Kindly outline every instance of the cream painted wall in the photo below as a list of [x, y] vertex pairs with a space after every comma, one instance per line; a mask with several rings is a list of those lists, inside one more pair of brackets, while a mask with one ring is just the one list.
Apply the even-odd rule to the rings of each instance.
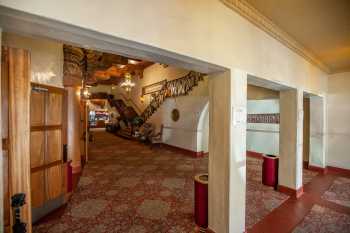
[[197, 137], [197, 141], [198, 151], [203, 151], [204, 153], [208, 153], [209, 151], [209, 102], [208, 102], [203, 109], [203, 110], [200, 116], [198, 124], [198, 129], [197, 127], [198, 132]]
[[[208, 152], [209, 117], [207, 105], [209, 100], [208, 79], [206, 76], [203, 81], [188, 94], [190, 95], [167, 99], [155, 113], [149, 118], [148, 122], [153, 123], [156, 127], [157, 133], [163, 123], [163, 137], [162, 139], [164, 143], [196, 152]], [[185, 76], [190, 71], [172, 66], [165, 67], [159, 64], [155, 64], [144, 69], [143, 79], [134, 78], [135, 86], [129, 94], [117, 85], [113, 90], [110, 85], [100, 85], [91, 88], [91, 92], [104, 92], [115, 95], [119, 99], [121, 94], [126, 99], [130, 98], [141, 112], [147, 107], [150, 101], [150, 95], [146, 95], [142, 104], [140, 97], [142, 93], [142, 87], [164, 80], [173, 80]], [[180, 119], [175, 123], [171, 118], [171, 111], [176, 107], [180, 112]]]
[[[252, 123], [247, 123], [247, 150], [262, 153], [277, 155], [279, 154], [279, 124]], [[247, 100], [247, 114], [279, 113], [279, 99], [267, 99], [263, 100]]]
[[[29, 1], [19, 0], [1, 0], [0, 4], [9, 7], [63, 22], [94, 30], [108, 34], [164, 49], [230, 68], [239, 68], [255, 76], [271, 80], [295, 87], [300, 87], [312, 93], [322, 93], [326, 91], [327, 75], [301, 57], [233, 11], [217, 0], [197, 0], [193, 1], [181, 0], [170, 0], [166, 1], [158, 0], [143, 1], [131, 0], [122, 0], [118, 1], [108, 0], [101, 4], [97, 1], [87, 3], [82, 0], [71, 1], [67, 0], [62, 0], [56, 5], [52, 1], [38, 0]], [[105, 13], [103, 18], [90, 17], [92, 15], [100, 15], [100, 11]], [[77, 14], [76, 9], [84, 9], [84, 14]], [[139, 16], [134, 20], [130, 19], [130, 14]], [[128, 20], [116, 20], [116, 16], [120, 19]]]
[[[163, 142], [167, 144], [193, 151], [200, 152], [202, 151], [207, 152], [207, 145], [202, 145], [202, 141], [198, 138], [203, 138], [202, 134], [205, 129], [203, 126], [199, 126], [200, 117], [209, 100], [208, 79], [206, 76], [187, 96], [182, 96], [174, 98], [168, 98], [154, 114], [153, 114], [148, 121], [156, 125], [157, 130], [159, 130], [162, 123], [164, 127], [163, 132]], [[170, 66], [166, 68], [158, 64], [155, 64], [145, 69], [143, 78], [135, 85], [140, 87], [167, 79], [168, 81], [182, 77], [188, 73], [189, 71]], [[141, 88], [132, 91], [133, 101], [143, 109], [149, 104], [149, 96], [145, 97], [145, 103], [140, 103]], [[175, 123], [171, 118], [171, 112], [176, 107], [180, 113], [180, 119]]]
[[25, 37], [15, 34], [5, 33], [3, 34], [2, 43], [3, 45], [16, 48], [21, 48], [29, 50], [31, 55], [31, 81], [34, 82], [60, 87], [63, 87], [63, 45], [54, 41], [35, 38]]
[[[298, 88], [316, 94], [322, 94], [326, 93], [327, 78], [326, 74], [249, 22], [217, 0], [170, 0], [166, 1], [160, 0], [139, 1], [135, 0], [105, 1], [103, 5], [99, 1], [88, 2], [81, 0], [72, 1], [62, 0], [56, 5], [52, 1], [38, 0], [27, 1], [21, 0], [0, 0], [0, 4], [9, 7], [81, 27], [163, 49], [223, 66], [231, 70], [222, 76], [218, 75], [213, 76], [210, 87], [211, 91], [210, 130], [210, 150], [213, 157], [209, 159], [209, 170], [212, 187], [209, 187], [209, 227], [217, 232], [224, 233], [244, 232], [245, 204], [245, 141], [246, 124], [228, 127], [231, 120], [231, 108], [246, 108], [246, 75], [236, 72], [237, 68], [255, 76]], [[84, 9], [84, 14], [77, 14], [76, 9]], [[103, 12], [104, 17], [90, 17], [94, 15], [99, 15]], [[134, 19], [129, 15], [138, 15]]]
[[349, 102], [350, 98], [350, 72], [343, 73], [335, 74], [329, 77], [328, 83], [327, 104], [326, 102], [327, 110], [327, 123], [328, 127], [327, 138], [327, 153], [326, 157], [327, 165], [332, 166], [348, 169], [350, 169], [350, 158], [349, 154], [350, 148], [350, 122], [349, 124], [350, 116], [350, 106]]
[[[185, 76], [189, 72], [188, 70], [172, 66], [170, 66], [164, 67], [163, 65], [159, 64], [155, 64], [148, 67], [144, 70], [143, 77], [142, 79], [138, 79], [134, 80], [136, 84], [137, 87], [142, 87], [159, 82], [165, 80], [169, 81], [172, 80]], [[145, 97], [145, 101], [143, 103], [140, 101], [140, 97], [142, 94], [142, 88], [135, 88], [130, 92], [130, 97], [132, 98], [142, 111], [147, 107], [150, 102], [150, 95], [146, 95]]]

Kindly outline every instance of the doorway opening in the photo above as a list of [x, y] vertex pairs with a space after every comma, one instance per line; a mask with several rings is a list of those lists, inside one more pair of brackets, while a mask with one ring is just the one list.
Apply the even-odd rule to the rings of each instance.
[[[119, 227], [125, 232], [129, 231], [142, 232], [143, 230], [184, 232], [194, 230], [194, 193], [193, 178], [196, 174], [208, 172], [209, 114], [209, 105], [208, 76], [202, 73], [154, 62], [147, 62], [137, 57], [127, 57], [74, 46], [36, 37], [29, 38], [5, 32], [3, 45], [20, 47], [31, 50], [33, 73], [31, 80], [35, 86], [30, 107], [32, 111], [31, 119], [35, 121], [41, 116], [48, 125], [41, 125], [43, 132], [35, 131], [39, 126], [35, 125], [31, 126], [34, 131], [31, 136], [32, 145], [30, 155], [31, 165], [30, 169], [34, 172], [39, 172], [38, 167], [45, 169], [51, 168], [51, 162], [60, 163], [59, 175], [42, 170], [43, 175], [31, 175], [31, 212], [34, 225], [33, 232], [44, 232], [64, 229], [68, 231], [86, 228], [92, 232]], [[83, 57], [93, 60], [84, 71], [84, 62], [79, 61], [79, 49], [89, 54]], [[127, 80], [126, 74], [132, 75], [133, 88], [129, 91], [121, 85]], [[64, 196], [50, 191], [55, 197], [47, 196], [47, 190], [55, 187], [65, 191]], [[46, 90], [62, 93], [59, 103], [49, 104], [50, 100], [58, 100]], [[59, 136], [49, 134], [57, 128], [67, 131]], [[49, 151], [50, 156], [57, 155], [57, 161], [45, 161]], [[46, 116], [59, 117], [60, 122], [53, 122]], [[45, 145], [52, 139], [52, 145], [42, 146], [39, 139], [43, 139]], [[90, 97], [85, 99], [84, 87], [87, 87]], [[110, 62], [110, 67], [99, 64]], [[43, 164], [34, 164], [34, 161], [43, 161]], [[81, 219], [91, 219], [88, 224]], [[120, 63], [113, 61], [117, 56]], [[42, 100], [42, 105], [37, 104], [38, 100]], [[86, 79], [86, 70], [90, 75]], [[60, 202], [55, 201], [60, 195]], [[137, 217], [130, 219], [130, 214]], [[53, 175], [49, 180], [47, 174]], [[53, 214], [46, 215], [55, 209]], [[133, 71], [130, 67], [136, 67]], [[56, 107], [60, 109], [50, 109]]]
[[[297, 130], [297, 124], [293, 125], [293, 119], [296, 123], [299, 114], [296, 105], [297, 99], [296, 90], [290, 87], [274, 82], [262, 79], [254, 76], [248, 75], [247, 98], [247, 135], [246, 139], [247, 151], [247, 171], [246, 206], [246, 229], [251, 228], [276, 208], [284, 203], [291, 195], [280, 188], [281, 183], [291, 178], [288, 171], [280, 168], [286, 164], [288, 169], [292, 167], [297, 167], [296, 151], [291, 152], [290, 148], [293, 142], [289, 137]], [[303, 185], [308, 183], [317, 173], [308, 170], [304, 168], [300, 178]], [[289, 154], [294, 152], [294, 159], [290, 161], [284, 161], [281, 166], [281, 153]], [[283, 133], [280, 124], [282, 119], [286, 123], [283, 127]], [[295, 118], [289, 120], [289, 115], [295, 114]], [[304, 120], [309, 117], [307, 111], [304, 115]], [[296, 183], [299, 176], [294, 178], [292, 182]], [[285, 125], [296, 126], [289, 129]], [[280, 162], [275, 162], [275, 157]], [[297, 136], [293, 139], [296, 140]]]

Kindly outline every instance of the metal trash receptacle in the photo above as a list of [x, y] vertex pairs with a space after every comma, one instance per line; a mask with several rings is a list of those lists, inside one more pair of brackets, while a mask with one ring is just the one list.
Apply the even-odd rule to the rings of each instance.
[[277, 189], [278, 181], [278, 172], [279, 160], [278, 156], [266, 154], [264, 154], [263, 157], [262, 176], [262, 183], [265, 185], [275, 187], [273, 188]]
[[200, 228], [201, 231], [205, 230], [208, 226], [208, 174], [206, 173], [204, 174], [199, 174], [194, 177], [195, 191], [195, 221], [196, 225]]

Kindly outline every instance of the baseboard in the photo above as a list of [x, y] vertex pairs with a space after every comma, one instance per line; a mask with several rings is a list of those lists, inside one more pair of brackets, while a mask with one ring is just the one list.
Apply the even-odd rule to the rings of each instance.
[[309, 165], [309, 162], [307, 161], [303, 161], [303, 169], [308, 169]]
[[326, 167], [327, 171], [341, 174], [343, 175], [350, 176], [350, 169], [346, 169], [332, 166], [328, 166]]
[[166, 148], [175, 152], [180, 153], [191, 156], [192, 157], [198, 158], [199, 157], [203, 157], [209, 154], [207, 153], [202, 152], [204, 151], [198, 152], [186, 149], [171, 145], [163, 143], [160, 144], [160, 145]]
[[278, 186], [278, 191], [282, 193], [284, 193], [292, 197], [297, 199], [301, 197], [303, 195], [304, 191], [303, 192], [303, 187], [300, 188], [296, 190], [285, 186], [279, 185]]
[[263, 153], [260, 153], [252, 151], [246, 151], [246, 155], [249, 157], [260, 159], [263, 159]]
[[214, 231], [208, 228], [207, 227], [206, 233], [216, 233]]
[[308, 165], [307, 169], [309, 170], [318, 172], [322, 174], [327, 174], [328, 169], [326, 168], [328, 167], [324, 168], [320, 167], [311, 165]]

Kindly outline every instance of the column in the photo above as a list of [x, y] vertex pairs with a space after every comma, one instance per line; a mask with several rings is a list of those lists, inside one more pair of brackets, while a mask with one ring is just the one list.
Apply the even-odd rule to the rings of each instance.
[[302, 186], [303, 153], [303, 93], [301, 90], [289, 89], [280, 92], [280, 148], [279, 171], [279, 190], [294, 196], [297, 197], [301, 196], [303, 191]]
[[322, 168], [322, 169], [326, 167], [325, 144], [325, 113], [326, 115], [325, 108], [325, 102], [323, 98], [319, 96], [311, 96], [310, 99], [310, 145], [309, 164], [311, 167]]
[[245, 121], [246, 117], [246, 73], [235, 70], [209, 76], [209, 102], [210, 106], [209, 113], [209, 202], [209, 228], [215, 232], [226, 233], [241, 233], [245, 231], [245, 205], [246, 173], [245, 150], [246, 137], [245, 135], [246, 125]]
[[69, 160], [72, 160], [73, 173], [77, 173], [81, 172], [81, 163], [80, 140], [80, 104], [79, 87], [66, 87], [67, 93], [67, 105], [68, 109], [67, 114], [68, 114], [67, 121], [67, 128], [68, 126], [67, 135], [68, 157]]

